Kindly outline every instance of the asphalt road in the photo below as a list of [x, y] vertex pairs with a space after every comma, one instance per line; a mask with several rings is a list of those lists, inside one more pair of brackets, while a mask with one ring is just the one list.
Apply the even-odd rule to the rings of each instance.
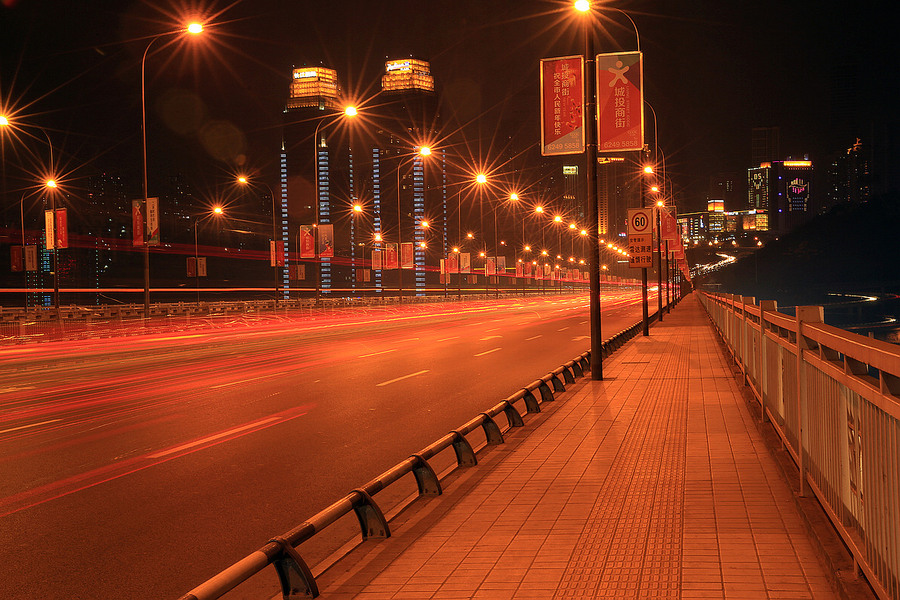
[[[589, 348], [588, 299], [585, 295], [386, 308], [311, 318], [243, 318], [144, 335], [0, 348], [0, 597], [10, 599], [175, 598], [257, 548], [538, 377]], [[617, 291], [603, 297], [604, 338], [640, 319], [640, 298], [636, 291]], [[269, 597], [278, 590], [273, 572], [261, 583], [250, 583], [234, 597]], [[311, 563], [347, 539], [352, 528], [336, 528], [337, 538], [312, 549]]]

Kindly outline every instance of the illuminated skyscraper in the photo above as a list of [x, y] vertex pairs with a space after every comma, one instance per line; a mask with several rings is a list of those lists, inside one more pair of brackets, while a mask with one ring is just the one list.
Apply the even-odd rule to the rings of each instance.
[[[332, 224], [332, 203], [331, 199], [334, 155], [329, 143], [334, 130], [321, 123], [340, 112], [338, 74], [332, 69], [319, 66], [292, 69], [288, 100], [285, 107], [280, 172], [280, 200], [277, 218], [277, 231], [284, 246], [283, 257], [287, 265], [292, 248], [296, 259], [299, 250], [296, 246], [300, 225], [321, 224]], [[317, 268], [311, 260], [304, 262], [305, 276], [296, 284], [307, 289], [316, 287], [316, 268], [320, 269], [321, 288], [326, 291], [332, 287], [332, 262], [330, 258], [322, 258]], [[290, 269], [281, 269], [281, 280], [286, 295], [290, 285]], [[318, 139], [313, 139], [318, 127]]]

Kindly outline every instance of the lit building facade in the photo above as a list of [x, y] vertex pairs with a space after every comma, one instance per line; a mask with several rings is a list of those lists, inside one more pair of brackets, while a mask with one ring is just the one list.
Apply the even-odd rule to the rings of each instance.
[[786, 160], [761, 163], [759, 167], [748, 169], [748, 209], [765, 214], [764, 218], [757, 217], [757, 231], [770, 231], [773, 235], [780, 235], [788, 232], [809, 220], [815, 212], [812, 193], [813, 165], [810, 160]]

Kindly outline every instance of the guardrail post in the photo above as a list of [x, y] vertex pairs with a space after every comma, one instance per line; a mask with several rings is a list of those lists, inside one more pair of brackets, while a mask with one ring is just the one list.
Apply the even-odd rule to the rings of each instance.
[[268, 541], [278, 544], [280, 548], [280, 554], [272, 562], [280, 582], [282, 591], [282, 598], [289, 599], [310, 597], [315, 598], [321, 595], [312, 572], [296, 550], [282, 537], [276, 537]]
[[453, 431], [454, 438], [452, 444], [457, 460], [458, 467], [472, 467], [477, 465], [477, 458], [472, 447], [463, 435], [457, 431]]
[[550, 402], [555, 400], [554, 395], [550, 388], [545, 381], [541, 380], [538, 388], [541, 394], [542, 402]]
[[363, 541], [372, 538], [387, 538], [391, 536], [389, 526], [382, 512], [373, 499], [368, 493], [361, 489], [352, 490], [359, 495], [359, 499], [353, 503], [353, 508], [359, 521]]
[[768, 371], [766, 347], [766, 335], [765, 312], [775, 312], [777, 309], [777, 302], [773, 300], [762, 300], [760, 303], [760, 316], [759, 331], [760, 337], [759, 360], [759, 385], [761, 409], [761, 420], [764, 424], [767, 420], [766, 412], [767, 406], [767, 399], [769, 395], [768, 382]]
[[808, 410], [807, 406], [808, 398], [807, 382], [805, 361], [803, 357], [803, 351], [815, 348], [816, 344], [808, 340], [803, 334], [803, 323], [824, 323], [824, 310], [822, 306], [796, 306], [797, 337], [797, 404], [798, 414], [797, 451], [799, 462], [800, 485], [799, 496], [806, 496], [806, 451], [809, 436], [806, 425]]
[[483, 417], [482, 424], [482, 428], [489, 446], [504, 444], [504, 439], [499, 427], [491, 416], [485, 412], [480, 413]]
[[575, 377], [582, 377], [584, 373], [579, 360], [574, 360], [572, 364], [572, 370]]
[[558, 374], [552, 373], [550, 378], [553, 385], [554, 392], [565, 392], [565, 387], [562, 380], [560, 379]]
[[574, 376], [570, 370], [570, 368], [564, 365], [562, 373], [565, 383], [569, 384], [573, 384], [575, 381]]
[[747, 317], [747, 305], [755, 305], [755, 297], [741, 296], [741, 336], [742, 344], [740, 349], [742, 370], [744, 374], [744, 384], [749, 385], [750, 378], [749, 373], [752, 342], [752, 336], [749, 329], [750, 323]]
[[530, 414], [533, 413], [540, 413], [541, 409], [535, 397], [530, 390], [524, 389], [523, 399], [525, 403], [526, 407], [526, 412]]
[[504, 413], [508, 421], [510, 427], [520, 427], [524, 426], [524, 421], [516, 408], [507, 399], [504, 406]]
[[415, 454], [411, 456], [415, 461], [412, 468], [414, 477], [415, 477], [420, 496], [438, 496], [442, 494], [442, 487], [438, 477], [433, 469], [427, 461], [420, 454]]

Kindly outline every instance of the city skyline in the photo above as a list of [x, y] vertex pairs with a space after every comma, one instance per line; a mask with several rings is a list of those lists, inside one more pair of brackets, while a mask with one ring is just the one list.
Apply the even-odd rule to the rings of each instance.
[[[416, 56], [431, 61], [448, 133], [464, 126], [470, 144], [461, 152], [467, 160], [502, 162], [498, 154], [526, 152], [537, 140], [537, 59], [582, 51], [576, 22], [566, 2], [540, 2], [513, 12], [510, 3], [435, 3], [425, 7], [402, 1], [383, 8], [353, 3], [342, 9], [284, 7], [268, 1], [215, 5], [196, 11], [209, 19], [207, 37], [148, 56], [148, 101], [157, 122], [148, 124], [152, 172], [184, 170], [208, 181], [240, 165], [258, 172], [268, 181], [276, 181], [279, 123], [290, 67], [321, 64], [337, 69], [347, 95], [367, 98], [379, 87], [383, 59]], [[779, 20], [764, 6], [738, 8], [697, 1], [670, 15], [649, 3], [599, 4], [598, 51], [634, 49], [634, 30], [618, 9], [628, 12], [640, 31], [646, 67], [647, 99], [659, 117], [660, 146], [666, 151], [674, 184], [690, 204], [701, 205], [710, 174], [749, 168], [750, 130], [758, 126], [780, 126], [785, 157], [809, 153], [818, 164], [867, 134], [865, 122], [852, 123], [860, 113], [874, 124], [885, 118], [890, 82], [892, 41], [876, 32], [883, 25], [858, 6], [834, 23], [809, 3], [776, 4]], [[62, 19], [61, 3], [19, 1], [0, 9], [13, 34], [5, 37], [0, 86], [4, 107], [12, 102], [31, 123], [49, 130], [62, 160], [74, 167], [101, 170], [128, 169], [135, 161], [139, 137], [137, 76], [143, 40], [178, 25], [178, 4], [155, 8], [146, 3], [98, 2]], [[191, 108], [201, 116], [199, 124], [162, 116], [168, 110]], [[840, 118], [843, 109], [848, 131], [831, 136], [821, 124]], [[645, 140], [652, 144], [652, 121], [649, 117]], [[39, 153], [40, 138], [27, 141]]]

